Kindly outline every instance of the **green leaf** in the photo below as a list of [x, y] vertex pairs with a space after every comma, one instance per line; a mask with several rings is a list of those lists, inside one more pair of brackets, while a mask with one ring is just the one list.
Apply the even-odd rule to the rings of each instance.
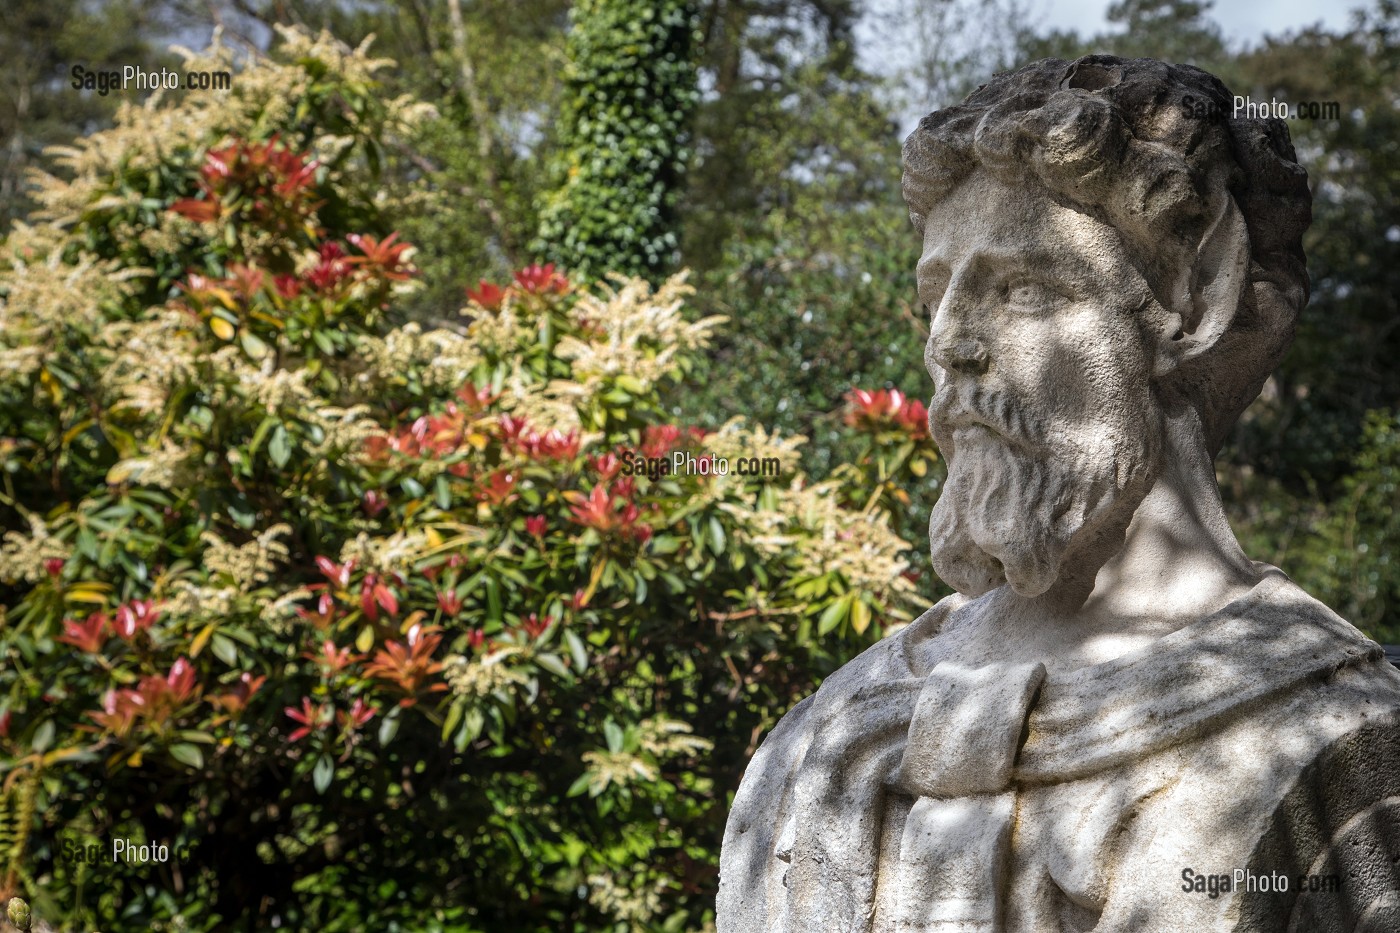
[[240, 527], [247, 529], [253, 528], [256, 523], [256, 514], [250, 502], [240, 493], [229, 501], [227, 507], [230, 518]]
[[446, 741], [463, 718], [465, 700], [459, 700], [452, 704], [445, 719], [441, 733], [442, 740]]
[[227, 636], [222, 633], [217, 632], [212, 635], [210, 642], [211, 648], [216, 657], [231, 666], [236, 664], [238, 656], [238, 649], [234, 642]]
[[485, 726], [485, 715], [479, 707], [473, 706], [467, 712], [459, 738], [460, 742], [459, 749], [464, 747], [467, 743], [476, 739], [481, 733]]
[[489, 576], [484, 579], [487, 598], [487, 622], [499, 621], [502, 617], [502, 607], [499, 586], [494, 577]]
[[534, 660], [540, 667], [561, 678], [570, 679], [570, 674], [568, 669], [557, 655], [550, 653], [541, 653], [536, 656]]
[[240, 343], [249, 357], [255, 360], [261, 360], [271, 352], [267, 344], [250, 331], [244, 331], [240, 336]]
[[329, 755], [321, 755], [313, 769], [313, 785], [318, 793], [324, 793], [329, 787], [333, 779], [335, 770], [334, 763]]
[[216, 336], [225, 341], [231, 340], [234, 336], [236, 331], [235, 327], [222, 316], [215, 315], [210, 318], [209, 324], [211, 329]]
[[844, 620], [850, 609], [852, 594], [848, 593], [831, 604], [823, 613], [818, 624], [818, 635], [825, 635], [835, 628]]
[[204, 767], [204, 759], [201, 749], [196, 745], [188, 743], [180, 743], [171, 746], [169, 750], [171, 757], [177, 761], [190, 767], [198, 769]]
[[856, 634], [863, 634], [869, 626], [872, 616], [869, 606], [864, 600], [855, 599], [851, 607], [851, 617], [852, 627]]
[[189, 649], [189, 654], [190, 658], [196, 658], [202, 651], [213, 634], [218, 624], [218, 621], [211, 621], [199, 632], [191, 643]]
[[604, 732], [609, 751], [616, 753], [622, 751], [624, 739], [624, 732], [613, 720], [609, 719], [604, 724]]
[[268, 447], [268, 453], [274, 465], [280, 469], [284, 467], [290, 459], [291, 451], [290, 438], [284, 425], [278, 424], [272, 434]]
[[51, 746], [55, 735], [55, 726], [54, 721], [50, 719], [40, 724], [35, 731], [32, 742], [32, 749], [37, 754], [42, 754]]
[[564, 629], [564, 639], [570, 651], [575, 672], [582, 673], [588, 666], [588, 654], [583, 640], [571, 629]]
[[667, 533], [653, 538], [649, 544], [649, 553], [653, 556], [663, 556], [671, 554], [681, 549], [684, 543], [682, 539]]
[[388, 714], [381, 722], [378, 732], [378, 738], [381, 746], [387, 746], [396, 736], [400, 723], [400, 708], [396, 707], [393, 711]]
[[712, 552], [717, 556], [722, 554], [724, 550], [726, 542], [725, 534], [722, 526], [717, 517], [711, 516], [709, 520], [709, 538]]
[[274, 428], [280, 425], [280, 421], [271, 415], [263, 419], [256, 430], [249, 444], [249, 455], [255, 454], [265, 439], [268, 433]]

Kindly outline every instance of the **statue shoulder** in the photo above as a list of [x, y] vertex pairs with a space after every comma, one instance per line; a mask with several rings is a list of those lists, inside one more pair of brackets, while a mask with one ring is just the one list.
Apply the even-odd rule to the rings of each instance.
[[746, 768], [729, 815], [722, 850], [719, 913], [730, 924], [727, 930], [760, 931], [782, 899], [784, 832], [792, 829], [794, 816], [793, 787], [809, 751], [830, 724], [850, 715], [862, 696], [891, 683], [925, 675], [929, 666], [924, 648], [936, 637], [947, 615], [964, 601], [956, 595], [944, 599], [907, 625], [883, 639], [828, 677], [817, 692], [793, 706], [765, 738]]
[[933, 665], [930, 648], [950, 614], [968, 601], [965, 596], [955, 593], [941, 600], [911, 622], [881, 640], [844, 665], [825, 680], [815, 696], [817, 707], [840, 703], [854, 693], [872, 685], [903, 678], [927, 676]]
[[1240, 904], [1239, 931], [1364, 929], [1377, 931], [1400, 929], [1400, 838], [1400, 711], [1393, 680], [1362, 668], [1355, 686], [1379, 701], [1354, 720], [1351, 727], [1331, 741], [1297, 777], [1270, 816], [1267, 828], [1248, 861], [1248, 870], [1255, 878], [1269, 875], [1289, 879], [1287, 891], [1271, 896], [1246, 893]]
[[930, 668], [924, 648], [937, 635], [948, 615], [966, 601], [964, 597], [954, 594], [941, 600], [912, 621], [870, 647], [826, 678], [817, 691], [792, 707], [764, 740], [746, 772], [746, 781], [757, 768], [768, 774], [776, 768], [796, 765], [810, 742], [810, 732], [825, 716], [839, 715], [839, 710], [859, 691], [891, 680], [925, 676]]

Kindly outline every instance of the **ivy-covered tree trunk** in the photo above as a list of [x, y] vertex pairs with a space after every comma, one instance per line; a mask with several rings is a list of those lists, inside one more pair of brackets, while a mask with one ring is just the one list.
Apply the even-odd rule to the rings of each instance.
[[696, 17], [691, 0], [578, 0], [573, 7], [566, 97], [561, 115], [561, 154], [556, 169], [559, 185], [542, 203], [538, 250], [584, 280], [612, 271], [658, 279], [673, 264], [678, 245], [674, 205], [685, 160], [688, 123], [697, 98]]

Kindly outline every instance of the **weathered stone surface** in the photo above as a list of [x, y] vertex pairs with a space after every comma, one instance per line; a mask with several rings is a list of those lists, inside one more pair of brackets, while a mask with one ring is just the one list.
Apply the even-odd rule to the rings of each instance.
[[1282, 122], [1231, 119], [1229, 94], [1215, 78], [1189, 67], [1095, 55], [1075, 62], [1043, 61], [995, 79], [958, 106], [929, 115], [906, 143], [905, 197], [924, 242], [917, 282], [932, 323], [925, 360], [937, 386], [929, 421], [950, 469], [929, 528], [935, 570], [959, 592], [845, 666], [784, 717], [753, 758], [735, 801], [723, 847], [718, 918], [719, 933], [845, 931], [853, 933], [1400, 930], [1400, 679], [1376, 645], [1273, 569], [1244, 556], [1222, 511], [1211, 460], [1288, 345], [1308, 288], [1300, 238], [1311, 216], [1308, 190]]

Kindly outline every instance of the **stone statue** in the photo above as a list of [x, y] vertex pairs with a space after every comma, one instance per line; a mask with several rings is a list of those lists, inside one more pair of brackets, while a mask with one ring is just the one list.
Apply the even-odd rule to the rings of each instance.
[[1097, 55], [1071, 62], [1046, 60], [994, 78], [960, 105], [930, 114], [905, 143], [904, 195], [924, 243], [916, 281], [932, 321], [925, 362], [937, 385], [929, 420], [949, 470], [929, 528], [935, 570], [959, 591], [849, 663], [783, 718], [753, 758], [733, 805], [722, 852], [718, 933], [1069, 933], [1073, 931], [1400, 931], [1400, 677], [1372, 642], [1273, 568], [1245, 557], [1223, 513], [1212, 458], [1286, 349], [1309, 288], [1300, 238], [1310, 220], [1310, 193], [1282, 121], [1233, 119], [1231, 94], [1212, 76], [1191, 67]]

